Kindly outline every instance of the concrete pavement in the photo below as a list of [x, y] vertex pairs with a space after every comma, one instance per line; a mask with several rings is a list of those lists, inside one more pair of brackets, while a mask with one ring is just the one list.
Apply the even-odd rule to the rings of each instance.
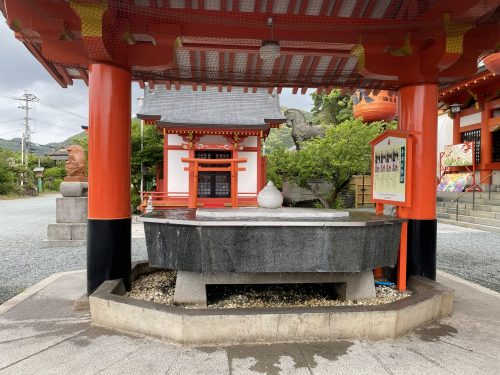
[[451, 317], [424, 327], [405, 337], [393, 340], [371, 342], [358, 340], [342, 340], [326, 343], [267, 345], [247, 345], [224, 347], [182, 347], [142, 337], [135, 337], [90, 325], [89, 311], [77, 312], [72, 310], [73, 301], [85, 291], [85, 271], [76, 271], [53, 276], [40, 286], [29, 289], [13, 301], [0, 306], [0, 374], [154, 374], [212, 374], [216, 375], [285, 374], [372, 374], [479, 374], [483, 375], [500, 373], [500, 328], [498, 314], [500, 310], [500, 294], [440, 273], [438, 281], [456, 290], [455, 312]]
[[[49, 279], [28, 289], [0, 306], [0, 374], [135, 374], [139, 372], [153, 374], [324, 374], [500, 374], [499, 294], [459, 279], [464, 278], [500, 292], [500, 234], [479, 231], [447, 225], [438, 224], [438, 268], [454, 273], [454, 276], [438, 273], [438, 281], [456, 290], [454, 316], [424, 327], [405, 337], [392, 341], [369, 342], [356, 340], [342, 340], [330, 343], [290, 345], [256, 345], [196, 348], [182, 347], [144, 338], [134, 337], [91, 326], [88, 311], [76, 312], [72, 309], [73, 302], [85, 292], [85, 275], [83, 271], [61, 274], [55, 272], [81, 269], [85, 266], [85, 248], [57, 249], [41, 249], [40, 241], [46, 237], [47, 224], [55, 221], [55, 195], [18, 200], [0, 201], [0, 303], [50, 275]], [[144, 259], [146, 254], [141, 224], [132, 224], [134, 260]]]

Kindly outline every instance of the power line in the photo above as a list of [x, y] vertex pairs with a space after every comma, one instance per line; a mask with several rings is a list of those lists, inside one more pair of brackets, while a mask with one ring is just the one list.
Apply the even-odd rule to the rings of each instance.
[[47, 105], [52, 108], [58, 110], [67, 114], [69, 114], [82, 119], [84, 120], [88, 120], [88, 118], [75, 113], [58, 107], [50, 103], [49, 103], [44, 99], [41, 104], [43, 105]]
[[[71, 111], [66, 110], [59, 107], [49, 102], [45, 99], [43, 99], [41, 103], [42, 105], [46, 105], [52, 108], [60, 111], [73, 116], [80, 118], [84, 120], [88, 120], [88, 118]], [[19, 98], [12, 95], [2, 90], [0, 90], [0, 96], [2, 96], [6, 98], [17, 100], [19, 100]]]
[[24, 118], [18, 118], [9, 120], [1, 121], [0, 124], [2, 124], [10, 122], [19, 121], [23, 119]]
[[3, 133], [0, 134], [0, 137], [5, 137], [11, 134], [15, 134], [18, 133], [18, 129], [14, 129], [16, 130], [11, 130], [7, 132]]
[[16, 97], [10, 94], [6, 93], [2, 91], [0, 91], [0, 96], [11, 99], [16, 99]]
[[[73, 127], [58, 125], [41, 120], [37, 119], [38, 120], [34, 120], [37, 122], [51, 126], [52, 126], [65, 129], [71, 130], [75, 130], [74, 127]], [[81, 128], [81, 125], [77, 125], [77, 126]]]

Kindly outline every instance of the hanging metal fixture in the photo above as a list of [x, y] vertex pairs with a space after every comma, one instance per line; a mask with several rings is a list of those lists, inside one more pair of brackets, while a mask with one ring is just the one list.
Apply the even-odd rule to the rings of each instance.
[[280, 46], [278, 41], [274, 40], [274, 26], [272, 17], [268, 17], [267, 24], [271, 29], [271, 40], [266, 40], [262, 41], [262, 45], [259, 50], [259, 55], [262, 60], [274, 60], [281, 55], [281, 51]]

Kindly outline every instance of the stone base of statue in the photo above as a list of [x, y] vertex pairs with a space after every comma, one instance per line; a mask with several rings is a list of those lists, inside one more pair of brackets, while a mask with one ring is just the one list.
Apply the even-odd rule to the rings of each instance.
[[56, 224], [48, 224], [47, 233], [47, 240], [42, 241], [42, 247], [77, 247], [86, 245], [87, 226], [88, 184], [86, 177], [80, 176], [75, 177], [70, 177], [70, 179], [76, 179], [76, 181], [68, 181], [68, 177], [61, 183], [60, 190], [63, 197], [56, 199]]
[[88, 178], [85, 176], [66, 176], [60, 186], [60, 192], [63, 197], [86, 197], [88, 194]]

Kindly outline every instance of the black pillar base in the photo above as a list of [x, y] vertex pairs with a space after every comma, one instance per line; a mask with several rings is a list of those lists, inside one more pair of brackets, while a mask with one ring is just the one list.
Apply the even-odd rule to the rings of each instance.
[[127, 289], [130, 290], [131, 252], [131, 218], [124, 219], [108, 219], [102, 220], [88, 219], [87, 232], [87, 291], [88, 295], [94, 292], [104, 281], [122, 278]]
[[408, 222], [407, 265], [407, 277], [414, 275], [427, 277], [428, 278], [434, 280], [436, 279], [436, 248], [437, 226], [437, 220], [420, 220], [410, 219]]

